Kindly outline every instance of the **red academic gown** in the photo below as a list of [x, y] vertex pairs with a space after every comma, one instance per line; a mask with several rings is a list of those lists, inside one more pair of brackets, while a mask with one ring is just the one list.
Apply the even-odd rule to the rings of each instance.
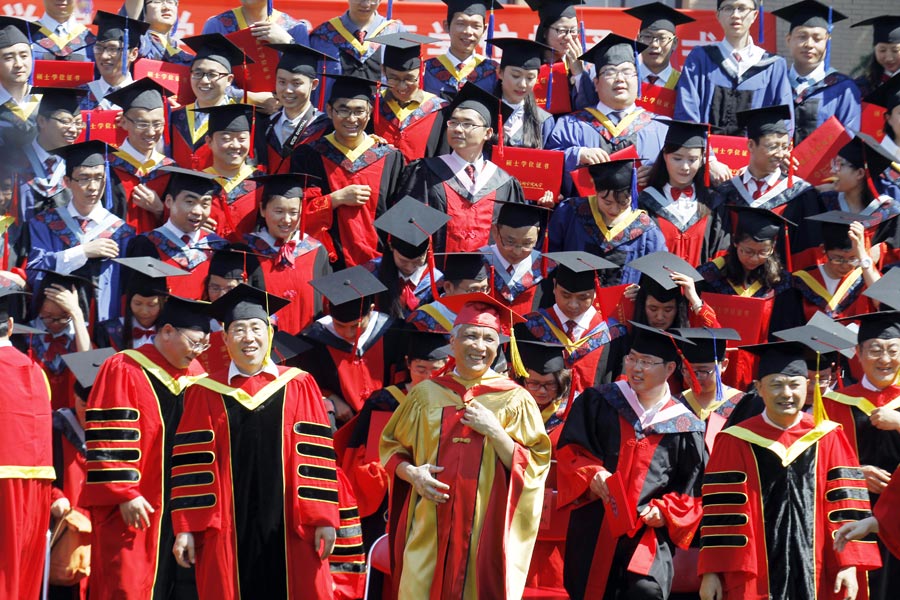
[[212, 166], [212, 153], [205, 139], [207, 132], [208, 119], [203, 119], [203, 124], [197, 127], [196, 120], [197, 113], [193, 110], [194, 106], [182, 106], [172, 111], [170, 125], [171, 152], [174, 162], [181, 167], [199, 171]]
[[833, 319], [869, 313], [875, 310], [870, 299], [863, 295], [866, 285], [860, 268], [856, 268], [840, 280], [834, 294], [829, 293], [820, 269], [817, 265], [792, 273], [792, 286], [802, 299], [803, 322], [807, 321], [818, 311]]
[[39, 598], [45, 554], [45, 534], [48, 528], [52, 483], [55, 477], [52, 448], [52, 420], [49, 385], [39, 365], [12, 346], [2, 346], [0, 350], [0, 370], [4, 383], [14, 395], [0, 402], [0, 533], [0, 553], [3, 565], [0, 569], [0, 597], [11, 599]]
[[529, 314], [540, 302], [541, 281], [544, 281], [546, 272], [555, 268], [556, 264], [548, 259], [542, 258], [540, 252], [532, 250], [530, 257], [524, 260], [530, 260], [530, 269], [526, 272], [515, 282], [511, 282], [511, 275], [506, 272], [490, 246], [479, 248], [486, 266], [492, 274], [490, 282], [490, 295], [499, 302], [505, 305], [518, 314]]
[[655, 221], [664, 236], [668, 251], [684, 259], [691, 265], [696, 266], [713, 259], [719, 252], [728, 249], [728, 236], [723, 225], [721, 198], [707, 190], [692, 186], [698, 201], [697, 205], [698, 209], [688, 221], [682, 224], [670, 209], [661, 189], [649, 187], [643, 190], [637, 199], [639, 207], [646, 210]]
[[378, 116], [375, 123], [374, 131], [402, 153], [406, 161], [410, 162], [422, 158], [434, 156], [438, 150], [445, 129], [443, 109], [448, 105], [448, 101], [427, 92], [421, 91], [423, 97], [421, 102], [413, 102], [407, 107], [402, 107], [392, 97], [388, 99], [388, 89], [381, 92]]
[[177, 164], [167, 157], [160, 156], [158, 161], [153, 159], [143, 164], [122, 149], [113, 153], [109, 160], [113, 194], [113, 206], [110, 211], [122, 218], [139, 233], [147, 232], [162, 224], [162, 217], [134, 205], [131, 200], [133, 189], [140, 184], [144, 184], [156, 193], [163, 201], [170, 176], [166, 173], [159, 171], [159, 167]]
[[882, 502], [874, 507], [873, 513], [879, 523], [879, 537], [883, 543], [896, 558], [900, 558], [900, 519], [897, 518], [896, 507], [900, 505], [900, 468], [893, 473], [890, 483], [881, 495]]
[[[234, 178], [230, 179], [218, 176], [214, 179], [219, 185], [219, 190], [214, 196], [210, 217], [216, 222], [216, 234], [232, 242], [241, 242], [244, 236], [252, 232], [255, 228], [257, 221], [261, 189], [254, 180], [248, 179], [254, 176], [263, 175], [264, 172], [253, 167], [245, 164]], [[213, 166], [204, 169], [205, 173], [218, 174]]]
[[720, 573], [726, 599], [759, 600], [770, 598], [844, 598], [832, 592], [836, 574], [842, 568], [856, 565], [862, 583], [859, 598], [866, 598], [865, 572], [881, 565], [876, 546], [852, 541], [841, 554], [833, 550], [831, 541], [834, 533], [845, 522], [869, 516], [869, 504], [863, 477], [854, 454], [838, 424], [826, 420], [816, 427], [811, 416], [804, 414], [799, 424], [785, 431], [769, 425], [761, 414], [723, 431], [718, 437], [703, 480], [703, 519], [700, 530], [701, 546], [698, 570], [700, 574]]
[[148, 233], [134, 237], [127, 248], [127, 257], [146, 256], [156, 258], [173, 266], [190, 271], [190, 275], [166, 278], [168, 289], [174, 295], [197, 300], [203, 296], [205, 289], [205, 282], [209, 268], [209, 258], [213, 250], [225, 245], [226, 241], [214, 234], [209, 234], [202, 230], [197, 244], [187, 248], [184, 243], [173, 238], [165, 228], [160, 227]]
[[197, 543], [197, 585], [200, 598], [236, 599], [243, 597], [304, 599], [311, 598], [331, 598], [332, 581], [327, 561], [319, 560], [313, 541], [316, 527], [339, 527], [337, 474], [330, 427], [315, 379], [297, 368], [278, 367], [278, 375], [262, 373], [249, 377], [237, 376], [227, 385], [227, 369], [214, 374], [191, 388], [186, 395], [185, 411], [174, 440], [172, 482], [172, 520], [175, 533], [193, 532]]
[[[186, 370], [173, 367], [151, 343], [136, 350], [127, 350], [110, 357], [101, 367], [89, 398], [85, 429], [88, 465], [87, 479], [79, 504], [91, 508], [92, 532], [92, 564], [103, 566], [94, 570], [91, 577], [91, 598], [150, 598], [169, 593], [175, 582], [177, 566], [171, 551], [174, 542], [169, 503], [171, 469], [178, 463], [170, 459], [175, 440], [175, 432], [182, 415], [184, 391], [187, 386], [205, 376], [201, 366], [195, 360]], [[150, 515], [150, 527], [139, 531], [127, 526], [121, 516], [118, 505], [142, 495], [156, 511]]]
[[316, 140], [332, 129], [332, 123], [325, 113], [319, 112], [314, 106], [310, 106], [298, 122], [299, 130], [295, 130], [294, 134], [286, 138], [283, 145], [273, 129], [283, 113], [279, 110], [271, 115], [257, 115], [255, 138], [257, 158], [269, 174], [284, 173], [290, 172], [291, 166], [291, 155], [296, 147]]

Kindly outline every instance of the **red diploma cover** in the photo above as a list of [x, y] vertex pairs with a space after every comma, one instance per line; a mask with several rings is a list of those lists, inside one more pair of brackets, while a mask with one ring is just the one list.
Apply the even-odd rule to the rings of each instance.
[[564, 162], [564, 155], [562, 151], [522, 148], [506, 146], [503, 152], [495, 162], [515, 179], [519, 181], [527, 200], [535, 201], [541, 199], [546, 191], [553, 192], [554, 200], [558, 197], [561, 187]]
[[[594, 185], [588, 169], [584, 166], [576, 169], [570, 172], [578, 196], [586, 197], [597, 194]], [[631, 145], [610, 155], [609, 160], [614, 160], [639, 159], [635, 145]]]
[[747, 166], [749, 162], [749, 152], [747, 148], [747, 138], [739, 136], [730, 136], [711, 134], [709, 138], [712, 153], [714, 153], [717, 160], [729, 166], [735, 176], [739, 170]]
[[134, 79], [137, 80], [144, 77], [148, 77], [174, 94], [179, 104], [184, 105], [191, 103], [196, 99], [190, 84], [190, 66], [142, 58], [134, 63]]
[[536, 102], [539, 107], [555, 115], [568, 113], [572, 111], [571, 101], [569, 95], [569, 76], [565, 64], [561, 61], [553, 64], [553, 83], [550, 100], [550, 107], [547, 106], [550, 69], [550, 65], [544, 64], [539, 71], [538, 80], [533, 91]]
[[235, 65], [233, 70], [235, 74], [235, 85], [248, 91], [257, 92], [271, 92], [275, 87], [276, 72], [279, 59], [278, 52], [270, 48], [258, 38], [253, 37], [251, 28], [247, 28], [231, 33], [226, 36], [229, 40], [243, 50], [250, 60], [247, 61], [245, 77], [245, 69], [243, 65]]
[[85, 126], [75, 143], [91, 140], [100, 140], [116, 147], [120, 146], [126, 137], [125, 129], [119, 128], [116, 122], [121, 110], [106, 110], [96, 109], [88, 111], [82, 111], [82, 118]]
[[885, 108], [865, 102], [861, 102], [861, 115], [860, 130], [865, 133], [873, 137], [880, 142], [885, 136], [884, 128], [885, 122]]
[[42, 87], [62, 87], [71, 88], [87, 84], [94, 80], [94, 63], [89, 61], [68, 61], [46, 60], [34, 60], [34, 85]]
[[628, 534], [636, 528], [638, 519], [636, 506], [626, 492], [622, 478], [615, 472], [606, 481], [610, 499], [606, 506], [606, 517], [609, 521], [612, 535], [616, 537]]
[[660, 86], [641, 83], [641, 96], [636, 99], [636, 104], [649, 111], [667, 117], [673, 117], [675, 108], [676, 98], [676, 90]]
[[614, 318], [621, 321], [618, 308], [622, 300], [625, 289], [628, 287], [628, 283], [616, 286], [602, 288], [597, 296], [597, 306], [604, 318]]
[[[741, 337], [740, 341], [728, 341], [727, 346], [731, 348], [765, 342], [768, 337], [769, 322], [773, 303], [771, 298], [758, 298], [710, 293], [704, 292], [702, 298], [715, 312], [721, 326], [735, 329]], [[740, 389], [746, 389], [755, 377], [757, 358], [748, 352], [740, 351], [731, 359], [732, 365], [723, 375], [723, 383]]]
[[832, 179], [831, 166], [831, 161], [839, 149], [851, 140], [851, 136], [836, 117], [832, 116], [813, 132], [797, 146], [793, 149], [793, 157], [800, 163], [795, 173], [804, 180], [813, 185], [819, 185]]

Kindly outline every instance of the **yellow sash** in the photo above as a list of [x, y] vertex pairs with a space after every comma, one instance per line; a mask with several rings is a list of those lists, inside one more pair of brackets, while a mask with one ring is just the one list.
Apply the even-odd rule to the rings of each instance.
[[[857, 408], [867, 416], [870, 416], [878, 407], [865, 397], [853, 397], [833, 391], [827, 393], [824, 397], [832, 400], [838, 403]], [[900, 396], [885, 404], [882, 408], [890, 410], [894, 410], [900, 408]]]
[[61, 50], [84, 32], [86, 28], [80, 24], [75, 24], [67, 37], [61, 37], [56, 35], [54, 31], [49, 30], [46, 26], [42, 25], [40, 27], [40, 32], [49, 39]]
[[56, 475], [55, 470], [53, 466], [15, 466], [5, 465], [0, 467], [0, 479], [39, 479], [56, 480]]
[[799, 457], [811, 446], [828, 433], [841, 426], [833, 421], [822, 421], [806, 434], [796, 441], [790, 447], [786, 448], [779, 442], [772, 440], [740, 426], [735, 426], [725, 429], [722, 433], [728, 434], [771, 451], [781, 459], [782, 465], [786, 467]]
[[598, 200], [597, 195], [593, 195], [588, 198], [592, 214], [600, 232], [606, 241], [609, 241], [627, 228], [632, 223], [646, 211], [629, 209], [629, 213], [622, 215], [622, 219], [609, 230], [606, 225], [602, 215], [597, 204]]
[[[761, 289], [763, 285], [762, 281], [756, 281], [747, 288], [740, 285], [736, 285], [729, 280], [727, 280], [729, 284], [737, 296], [744, 297], [752, 297]], [[724, 266], [725, 261], [724, 257], [719, 257], [712, 260], [716, 267], [721, 271]]]
[[438, 60], [453, 77], [459, 82], [464, 81], [486, 58], [476, 55], [474, 56], [474, 60], [465, 64], [462, 70], [457, 71], [456, 65], [452, 63], [446, 54], [438, 56]]
[[407, 118], [424, 103], [434, 97], [434, 95], [428, 92], [422, 91], [423, 97], [421, 101], [412, 101], [405, 107], [401, 107], [395, 99], [387, 99], [387, 90], [382, 91], [382, 97], [386, 104], [399, 121], [402, 122]]
[[392, 385], [384, 388], [401, 406], [407, 398], [407, 394], [398, 387]]
[[[367, 53], [370, 47], [370, 42], [365, 42], [361, 43], [352, 32], [348, 31], [339, 17], [336, 17], [329, 20], [329, 24], [349, 43], [350, 43], [359, 54], [361, 56]], [[375, 30], [367, 33], [366, 37], [370, 38], [376, 36], [393, 21], [385, 19], [381, 25], [375, 28]]]
[[681, 73], [680, 71], [673, 69], [669, 77], [663, 86], [667, 89], [672, 89], [674, 90], [680, 77]]
[[828, 308], [833, 311], [841, 301], [847, 294], [849, 290], [862, 274], [862, 268], [856, 268], [844, 278], [844, 280], [836, 289], [834, 295], [830, 294], [826, 288], [820, 283], [814, 277], [811, 273], [805, 270], [799, 270], [792, 275], [804, 281], [812, 291], [827, 301]]
[[199, 385], [222, 395], [231, 397], [249, 410], [253, 410], [264, 402], [296, 376], [304, 372], [298, 368], [290, 368], [252, 395], [245, 391], [239, 388], [234, 388], [220, 382], [207, 378], [198, 382]]
[[133, 166], [136, 170], [139, 176], [143, 176], [147, 174], [162, 161], [165, 157], [164, 155], [153, 150], [151, 153], [151, 157], [145, 162], [141, 162], [129, 153], [121, 150], [114, 152], [114, 156], [118, 157]]
[[6, 215], [0, 218], [0, 235], [5, 234], [10, 226], [15, 222], [16, 218], [10, 215]]
[[194, 107], [186, 107], [185, 112], [191, 136], [192, 143], [196, 143], [201, 137], [205, 136], [208, 130], [208, 119], [205, 119], [198, 129], [196, 126], [196, 116], [194, 108], [198, 106], [195, 102]]
[[171, 44], [167, 36], [158, 32], [150, 30], [151, 31], [147, 31], [156, 39], [157, 39], [171, 57], [177, 54], [181, 51], [177, 46]]
[[204, 172], [216, 175], [215, 180], [223, 189], [228, 194], [243, 181], [255, 172], [255, 168], [244, 163], [238, 173], [234, 178], [229, 179], [218, 175], [213, 166], [204, 169]]
[[576, 350], [592, 338], [590, 336], [577, 340], [570, 340], [564, 331], [560, 330], [553, 322], [545, 317], [544, 320], [557, 340], [563, 345], [570, 354]]
[[132, 349], [121, 351], [136, 362], [159, 381], [174, 395], [179, 395], [189, 386], [202, 380], [207, 377], [206, 373], [192, 376], [184, 375], [174, 378], [166, 372], [164, 368], [158, 365], [151, 360], [144, 354]]
[[369, 149], [376, 144], [376, 137], [374, 136], [368, 135], [361, 145], [356, 148], [352, 149], [345, 146], [336, 140], [335, 134], [332, 133], [325, 136], [325, 139], [340, 152], [344, 157], [353, 162], [361, 156]]
[[698, 402], [692, 389], [685, 390], [682, 395], [694, 413], [700, 419], [705, 421], [710, 415], [729, 400], [740, 393], [740, 390], [729, 388], [723, 391], [725, 392], [722, 401], [713, 401], [705, 408], [701, 407]]
[[591, 114], [616, 138], [629, 127], [628, 126], [644, 111], [638, 108], [622, 118], [616, 126], [610, 121], [608, 117], [599, 111], [593, 108], [585, 109]]
[[419, 309], [420, 310], [427, 315], [429, 315], [443, 327], [448, 333], [453, 327], [453, 323], [442, 313], [431, 304], [427, 304], [424, 306], [420, 306]]
[[18, 104], [15, 100], [11, 99], [7, 101], [4, 105], [9, 111], [19, 118], [23, 122], [28, 120], [38, 107], [42, 96], [37, 94], [29, 94], [29, 100], [23, 105]]

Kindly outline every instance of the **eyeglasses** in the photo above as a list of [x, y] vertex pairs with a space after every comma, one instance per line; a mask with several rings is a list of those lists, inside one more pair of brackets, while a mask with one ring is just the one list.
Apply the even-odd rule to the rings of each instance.
[[661, 46], [668, 46], [675, 38], [675, 36], [661, 35], [642, 34], [638, 36], [638, 41], [649, 46], [655, 43]]
[[522, 250], [529, 250], [533, 249], [536, 245], [538, 241], [526, 241], [521, 243], [506, 239], [502, 235], [498, 239], [502, 246], [506, 248]]
[[244, 338], [249, 333], [255, 336], [262, 336], [266, 331], [266, 327], [258, 324], [249, 327], [241, 326], [230, 328], [228, 331], [229, 336], [239, 339]]
[[641, 358], [636, 357], [630, 354], [625, 356], [625, 362], [631, 365], [639, 367], [643, 369], [647, 369], [664, 364], [667, 361], [651, 361], [647, 359]]
[[557, 391], [559, 386], [556, 381], [553, 381], [545, 383], [535, 382], [537, 381], [525, 380], [524, 387], [530, 392], [537, 392], [541, 391], [553, 393]]
[[179, 3], [178, 0], [145, 0], [145, 6], [147, 5], [158, 4], [162, 5], [175, 6], [177, 7]]
[[207, 287], [208, 293], [211, 295], [215, 295], [225, 293], [230, 291], [238, 286], [237, 284], [230, 286], [221, 286], [217, 284], [209, 284]]
[[132, 123], [137, 131], [144, 132], [150, 130], [161, 130], [165, 127], [165, 123], [161, 121], [152, 122], [142, 121], [137, 121], [123, 114], [123, 118]]
[[176, 329], [179, 333], [185, 340], [188, 344], [189, 348], [194, 352], [200, 353], [204, 352], [212, 346], [206, 341], [197, 341], [193, 340], [184, 333], [181, 329]]
[[741, 18], [745, 18], [748, 14], [756, 9], [752, 7], [731, 5], [721, 5], [717, 10], [718, 13], [734, 14]]
[[771, 248], [764, 250], [755, 251], [749, 248], [741, 246], [737, 246], [738, 253], [747, 258], [752, 258], [756, 257], [761, 258], [767, 258], [774, 253], [774, 248]]
[[346, 119], [351, 117], [358, 118], [363, 118], [369, 115], [369, 108], [350, 109], [346, 108], [339, 108], [333, 110], [333, 114], [342, 119]]
[[573, 36], [578, 34], [579, 30], [576, 28], [570, 28], [550, 27], [549, 29], [555, 32], [558, 36], [563, 37]]
[[230, 74], [212, 71], [191, 71], [190, 76], [192, 80], [197, 81], [201, 81], [205, 79], [209, 80], [212, 84], [213, 83]]
[[855, 258], [847, 259], [830, 255], [826, 255], [829, 262], [836, 265], [843, 265], [848, 264], [852, 266], [858, 266], [861, 262], [859, 258]]
[[900, 346], [894, 346], [886, 347], [872, 344], [864, 350], [865, 357], [872, 360], [877, 360], [885, 357], [891, 360], [894, 360], [900, 357]]
[[468, 133], [476, 128], [483, 128], [488, 126], [470, 122], [466, 122], [450, 119], [452, 120], [448, 120], [446, 124], [448, 129], [453, 129], [460, 128], [464, 133]]
[[391, 77], [387, 77], [386, 81], [389, 87], [397, 87], [401, 85], [414, 86], [419, 83], [419, 76], [414, 76], [412, 77], [403, 78]]
[[57, 324], [62, 325], [70, 323], [73, 320], [71, 316], [59, 317], [39, 316], [40, 320], [46, 325], [50, 325]]
[[[713, 376], [715, 372], [715, 368], [709, 369], [699, 369], [695, 367], [692, 369], [694, 373], [698, 378], [708, 378]], [[681, 368], [685, 372], [690, 372], [686, 365]]]
[[52, 120], [57, 122], [64, 129], [81, 129], [85, 126], [83, 121], [79, 119], [64, 119], [56, 117], [48, 117]]
[[598, 72], [598, 76], [604, 79], [611, 81], [617, 80], [620, 76], [627, 80], [636, 77], [637, 73], [636, 69], [632, 68], [616, 69], [611, 68], [607, 69], [604, 69]]
[[94, 44], [94, 51], [95, 55], [101, 56], [105, 54], [113, 55], [114, 56], [120, 54], [123, 50], [124, 46], [107, 44]]
[[93, 176], [77, 177], [71, 179], [81, 187], [86, 187], [93, 183], [102, 186], [105, 181], [105, 175], [97, 175]]
[[838, 157], [834, 157], [831, 162], [831, 168], [832, 172], [836, 172], [841, 170], [845, 168], [856, 168], [848, 162]]

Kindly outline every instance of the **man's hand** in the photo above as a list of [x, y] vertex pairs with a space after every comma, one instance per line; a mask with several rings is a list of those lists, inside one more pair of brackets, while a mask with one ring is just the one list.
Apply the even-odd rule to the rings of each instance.
[[601, 468], [594, 476], [590, 484], [590, 491], [598, 497], [604, 503], [609, 502], [610, 498], [610, 493], [606, 481], [613, 473]]
[[610, 160], [609, 154], [604, 150], [600, 148], [588, 148], [584, 147], [579, 152], [579, 158], [578, 165], [584, 165], [597, 164], [607, 162]]
[[546, 208], [553, 208], [556, 203], [556, 197], [553, 192], [548, 190], [544, 194], [538, 201], [537, 199], [537, 205]]
[[327, 399], [332, 403], [336, 420], [342, 422], [347, 422], [352, 418], [354, 414], [353, 410], [345, 400], [336, 394], [332, 394]]
[[67, 498], [63, 497], [53, 502], [50, 508], [51, 514], [54, 519], [60, 519], [71, 510], [71, 506], [70, 502]]
[[161, 215], [164, 211], [164, 204], [155, 191], [143, 184], [138, 184], [133, 190], [131, 198], [134, 205], [139, 208], [149, 211], [156, 215]]
[[119, 254], [119, 246], [113, 239], [98, 238], [82, 244], [85, 255], [88, 259], [95, 258], [116, 258]]
[[714, 573], [707, 573], [703, 575], [699, 593], [701, 600], [723, 600], [723, 590], [721, 580], [718, 574]]
[[835, 551], [842, 552], [848, 542], [862, 539], [872, 533], [878, 533], [879, 529], [879, 524], [876, 518], [874, 516], [855, 521], [848, 522], [841, 526], [835, 535], [833, 544]]
[[649, 177], [652, 166], [648, 165], [643, 165], [637, 169], [637, 185], [642, 188], [646, 187], [649, 182]]
[[731, 179], [732, 175], [730, 167], [723, 163], [716, 160], [711, 160], [708, 165], [710, 176], [710, 182], [711, 186], [717, 186]]
[[640, 289], [640, 287], [637, 283], [632, 283], [627, 285], [623, 293], [623, 298], [634, 302]]
[[211, 233], [214, 233], [216, 230], [218, 225], [216, 220], [211, 217], [207, 217], [203, 224], [202, 224], [201, 228], [206, 230]]
[[119, 504], [119, 509], [125, 524], [139, 530], [150, 527], [150, 514], [156, 513], [154, 509], [146, 499], [142, 496], [138, 496], [132, 500]]
[[326, 560], [332, 553], [334, 549], [336, 541], [336, 531], [334, 527], [326, 526], [321, 527], [317, 527], [315, 531], [314, 543], [317, 554], [321, 560]]
[[664, 526], [667, 523], [664, 515], [658, 507], [654, 506], [647, 506], [639, 515], [646, 525], [650, 527], [657, 528]]
[[282, 27], [276, 23], [261, 21], [251, 25], [250, 29], [253, 36], [273, 44], [292, 44], [294, 41], [290, 34]]
[[444, 467], [428, 464], [417, 467], [407, 463], [406, 468], [407, 479], [414, 488], [419, 496], [438, 504], [444, 503], [450, 498], [446, 492], [450, 489], [449, 485], [441, 482], [434, 478], [431, 474], [443, 472]]
[[865, 477], [867, 488], [870, 493], [881, 494], [890, 482], [892, 475], [885, 470], [872, 465], [863, 465], [861, 469]]
[[371, 197], [371, 187], [368, 185], [352, 184], [330, 194], [332, 202], [332, 207], [345, 206], [361, 206], [366, 204]]
[[459, 420], [462, 424], [472, 428], [475, 431], [486, 437], [492, 438], [503, 432], [503, 428], [494, 413], [476, 400], [473, 400], [465, 406], [464, 416]]
[[834, 588], [834, 592], [839, 593], [843, 588], [844, 592], [841, 598], [844, 600], [855, 600], [858, 592], [858, 585], [855, 566], [842, 568], [836, 576]]
[[179, 566], [186, 568], [191, 568], [195, 563], [195, 542], [193, 534], [189, 532], [186, 532], [177, 534], [173, 547], [173, 553]]
[[887, 431], [900, 431], [900, 412], [889, 408], [881, 407], [874, 410], [870, 416], [870, 421], [873, 426], [880, 430]]

